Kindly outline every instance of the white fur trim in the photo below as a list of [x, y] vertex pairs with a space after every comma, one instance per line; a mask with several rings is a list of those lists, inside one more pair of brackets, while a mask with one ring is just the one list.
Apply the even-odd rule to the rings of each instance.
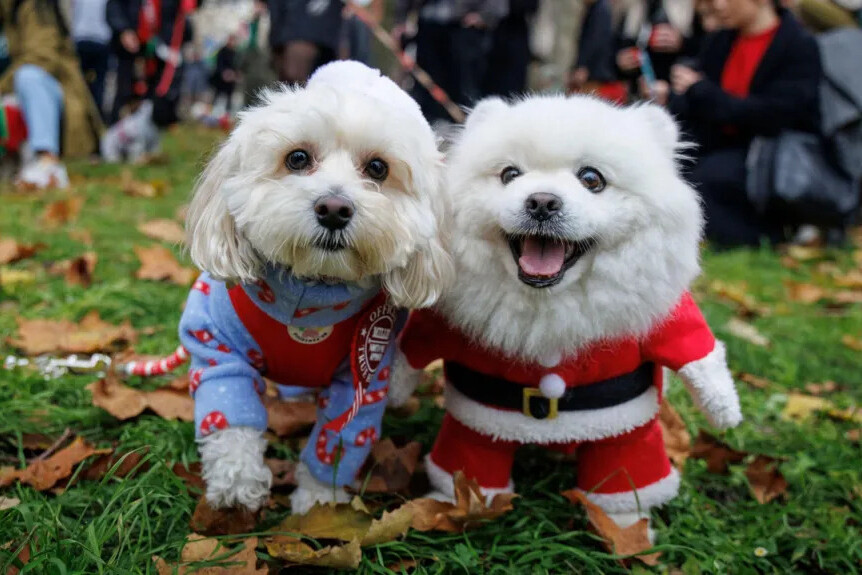
[[583, 492], [587, 497], [605, 511], [611, 513], [628, 513], [641, 512], [648, 513], [650, 508], [662, 505], [675, 497], [679, 490], [680, 476], [675, 468], [671, 468], [671, 473], [664, 478], [648, 486], [632, 491], [609, 494]]
[[[426, 471], [429, 481], [435, 489], [426, 496], [443, 501], [454, 501], [454, 484], [453, 475], [448, 472], [432, 461], [431, 454], [425, 456], [425, 463]], [[487, 488], [480, 486], [480, 490], [488, 503], [496, 495], [502, 493], [510, 493], [514, 492], [514, 484], [510, 478], [508, 485], [503, 488]]]
[[404, 405], [410, 398], [421, 381], [422, 370], [416, 369], [411, 366], [407, 358], [400, 348], [396, 348], [392, 364], [388, 397], [390, 406], [397, 407]]
[[225, 428], [198, 440], [202, 464], [202, 477], [206, 484], [206, 501], [215, 508], [243, 506], [255, 512], [267, 501], [272, 480], [271, 470], [264, 462], [264, 453], [268, 442], [262, 437], [262, 432], [248, 427]]
[[619, 405], [601, 409], [578, 411], [560, 412], [557, 418], [541, 420], [526, 416], [520, 412], [502, 410], [484, 405], [466, 397], [451, 385], [447, 384], [445, 393], [446, 409], [459, 422], [480, 433], [491, 436], [496, 439], [517, 441], [525, 443], [542, 443], [596, 440], [623, 434], [649, 422], [657, 415], [659, 409], [658, 392], [654, 386], [635, 398]]
[[739, 400], [732, 377], [727, 366], [725, 354], [725, 345], [717, 340], [714, 350], [703, 358], [683, 366], [678, 372], [685, 383], [695, 401], [713, 426], [724, 429], [737, 426], [742, 421], [742, 415]]
[[336, 488], [332, 485], [321, 482], [312, 475], [304, 463], [298, 463], [296, 470], [297, 489], [290, 495], [292, 514], [304, 514], [318, 503], [348, 503], [352, 497], [342, 488]]
[[543, 396], [550, 399], [558, 399], [563, 396], [566, 390], [566, 384], [563, 378], [557, 374], [551, 373], [543, 376], [540, 381], [539, 388]]

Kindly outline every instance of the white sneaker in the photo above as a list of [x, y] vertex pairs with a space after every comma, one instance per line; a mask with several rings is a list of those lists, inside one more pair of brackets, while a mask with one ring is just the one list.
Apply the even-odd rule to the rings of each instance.
[[39, 159], [28, 163], [22, 168], [16, 181], [17, 186], [24, 189], [39, 190], [54, 188], [61, 189], [65, 189], [69, 187], [69, 179], [65, 166], [61, 162], [43, 159]]

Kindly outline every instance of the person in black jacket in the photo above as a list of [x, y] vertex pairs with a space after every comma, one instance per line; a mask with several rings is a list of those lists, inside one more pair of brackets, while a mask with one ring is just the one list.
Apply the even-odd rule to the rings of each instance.
[[492, 46], [488, 61], [488, 68], [485, 76], [484, 95], [512, 96], [525, 92], [527, 87], [527, 73], [531, 58], [529, 21], [538, 9], [538, 0], [509, 0], [509, 11], [507, 16], [500, 21], [492, 36]]
[[684, 131], [699, 146], [693, 151], [695, 162], [689, 177], [702, 193], [707, 221], [706, 233], [708, 238], [721, 245], [758, 245], [764, 237], [774, 243], [784, 239], [785, 225], [771, 214], [759, 214], [749, 201], [746, 192], [746, 161], [749, 145], [755, 136], [775, 136], [785, 130], [816, 132], [818, 124], [818, 87], [821, 75], [819, 51], [816, 42], [792, 15], [771, 0], [715, 0], [715, 8], [724, 30], [717, 33], [707, 42], [699, 59], [699, 70], [678, 64], [671, 70], [671, 81], [656, 83], [654, 94], [659, 101], [669, 99], [669, 108], [682, 123]]

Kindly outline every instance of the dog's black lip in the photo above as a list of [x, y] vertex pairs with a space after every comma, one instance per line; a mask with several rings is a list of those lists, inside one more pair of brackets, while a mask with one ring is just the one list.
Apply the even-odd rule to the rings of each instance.
[[[518, 269], [518, 279], [527, 285], [534, 288], [546, 288], [558, 284], [563, 278], [565, 274], [580, 258], [591, 250], [597, 243], [595, 239], [591, 237], [579, 240], [574, 240], [552, 236], [532, 234], [512, 234], [506, 236], [515, 264]], [[554, 241], [572, 245], [574, 249], [572, 254], [566, 258], [561, 269], [556, 275], [547, 277], [543, 276], [532, 276], [525, 273], [521, 268], [519, 262], [521, 255], [521, 241], [527, 237], [537, 237], [547, 241]]]
[[319, 239], [314, 242], [314, 246], [325, 251], [330, 251], [334, 252], [342, 250], [347, 247], [346, 243], [342, 240], [332, 237], [328, 237], [324, 239]]

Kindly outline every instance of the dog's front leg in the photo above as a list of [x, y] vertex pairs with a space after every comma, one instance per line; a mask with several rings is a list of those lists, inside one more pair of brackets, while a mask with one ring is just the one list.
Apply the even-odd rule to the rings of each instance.
[[348, 503], [351, 497], [344, 488], [339, 487], [320, 481], [312, 475], [305, 463], [299, 463], [295, 475], [297, 483], [297, 488], [291, 495], [291, 509], [294, 514], [304, 514], [318, 503]]
[[272, 472], [264, 462], [264, 454], [267, 444], [262, 431], [249, 427], [230, 427], [215, 432], [198, 440], [203, 469], [202, 476], [206, 484], [206, 501], [215, 508], [243, 506], [254, 512], [265, 504], [268, 498], [272, 481]]

